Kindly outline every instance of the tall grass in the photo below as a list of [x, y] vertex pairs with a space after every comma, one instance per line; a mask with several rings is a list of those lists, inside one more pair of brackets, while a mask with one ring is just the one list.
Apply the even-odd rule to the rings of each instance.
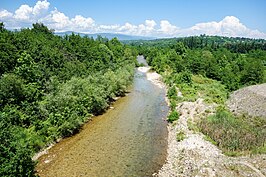
[[246, 115], [239, 116], [235, 116], [227, 110], [223, 109], [218, 109], [216, 114], [210, 116], [204, 119], [198, 124], [201, 131], [215, 141], [219, 147], [227, 153], [232, 155], [236, 152], [244, 151], [258, 153], [266, 153], [266, 130], [265, 128], [266, 124], [266, 120], [262, 118], [257, 117], [253, 118], [245, 116]]

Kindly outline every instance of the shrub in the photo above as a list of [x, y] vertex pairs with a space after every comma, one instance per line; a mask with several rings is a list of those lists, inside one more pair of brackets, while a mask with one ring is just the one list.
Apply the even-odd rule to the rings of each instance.
[[170, 101], [170, 107], [171, 111], [174, 111], [175, 110], [177, 105], [176, 100], [172, 99]]
[[167, 95], [169, 99], [176, 99], [177, 97], [177, 93], [176, 88], [174, 85], [170, 87], [167, 92]]
[[5, 105], [8, 104], [19, 104], [23, 101], [24, 101], [26, 97], [25, 86], [25, 81], [17, 75], [9, 73], [11, 74], [4, 74], [0, 79], [0, 108]]
[[189, 84], [193, 83], [192, 82], [192, 75], [189, 71], [185, 70], [186, 71], [183, 71], [175, 75], [175, 83], [180, 84], [184, 83]]
[[172, 123], [177, 120], [179, 119], [179, 113], [176, 111], [172, 111], [168, 116], [168, 122]]
[[30, 148], [25, 143], [21, 143], [21, 139], [18, 137], [22, 135], [21, 129], [16, 128], [16, 126], [12, 126], [9, 122], [6, 122], [4, 113], [0, 113], [0, 167], [0, 176], [16, 176], [20, 177], [25, 176], [30, 176], [28, 177], [34, 176], [34, 166], [35, 164], [31, 159], [32, 152]]

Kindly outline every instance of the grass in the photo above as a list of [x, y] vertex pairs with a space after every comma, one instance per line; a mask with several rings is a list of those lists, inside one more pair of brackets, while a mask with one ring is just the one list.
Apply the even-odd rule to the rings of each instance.
[[244, 115], [240, 116], [235, 116], [227, 110], [223, 109], [218, 109], [216, 114], [210, 116], [203, 120], [199, 123], [199, 127], [202, 132], [216, 142], [219, 147], [228, 155], [233, 156], [241, 155], [244, 153], [265, 153], [266, 131], [265, 127], [266, 123], [265, 119], [257, 117], [255, 118], [251, 118]]
[[226, 87], [218, 81], [213, 80], [207, 78], [200, 75], [192, 75], [192, 83], [189, 84], [185, 83], [176, 84], [176, 87], [178, 87], [182, 93], [184, 97], [182, 99], [175, 97], [177, 100], [177, 102], [188, 101], [196, 101], [199, 97], [204, 99], [206, 103], [210, 103], [223, 104], [226, 100], [228, 95], [228, 91], [224, 88]]
[[141, 63], [137, 63], [136, 67], [145, 67], [145, 64]]
[[176, 136], [177, 141], [179, 142], [184, 140], [186, 136], [184, 132], [182, 131], [181, 131], [177, 133]]
[[212, 138], [207, 135], [205, 135], [204, 138], [204, 140], [211, 142], [213, 145], [217, 145], [217, 142], [212, 139]]
[[211, 103], [224, 104], [227, 98], [228, 92], [225, 88], [226, 87], [219, 82], [220, 81], [214, 81], [216, 80], [209, 79], [200, 75], [193, 75], [192, 78], [193, 82], [195, 86], [194, 86], [197, 91], [198, 96], [203, 98], [207, 103]]
[[195, 132], [199, 132], [200, 131], [196, 123], [192, 121], [189, 119], [188, 122], [188, 129]]

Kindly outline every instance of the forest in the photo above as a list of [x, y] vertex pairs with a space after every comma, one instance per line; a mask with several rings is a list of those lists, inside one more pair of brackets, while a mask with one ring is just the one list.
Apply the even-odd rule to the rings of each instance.
[[133, 78], [136, 62], [137, 51], [121, 43], [115, 38], [109, 40], [100, 36], [95, 39], [84, 36], [84, 37], [74, 34], [62, 36], [58, 36], [41, 23], [35, 23], [32, 28], [28, 28], [12, 31], [5, 29], [4, 24], [0, 22], [0, 139], [0, 176], [35, 176], [34, 169], [36, 163], [32, 159], [34, 154], [59, 138], [69, 136], [78, 131], [81, 125], [96, 115], [103, 113], [108, 107], [115, 97], [124, 95]]

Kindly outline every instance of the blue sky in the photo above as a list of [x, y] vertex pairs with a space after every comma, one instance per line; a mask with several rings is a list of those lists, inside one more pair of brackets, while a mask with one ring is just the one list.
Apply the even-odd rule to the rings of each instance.
[[[72, 30], [91, 33], [96, 32], [114, 32], [134, 35], [155, 36], [169, 37], [176, 36], [198, 35], [202, 33], [232, 36], [239, 36], [261, 38], [266, 38], [266, 12], [266, 0], [172, 0], [108, 0], [99, 0], [91, 1], [79, 0], [71, 1], [47, 0], [39, 1], [39, 11], [32, 12], [30, 8], [34, 9], [38, 1], [34, 0], [1, 0], [0, 5], [0, 21], [4, 21], [7, 28], [29, 27], [32, 22], [40, 21], [57, 31]], [[29, 8], [25, 7], [16, 13], [16, 11], [25, 3]]]

